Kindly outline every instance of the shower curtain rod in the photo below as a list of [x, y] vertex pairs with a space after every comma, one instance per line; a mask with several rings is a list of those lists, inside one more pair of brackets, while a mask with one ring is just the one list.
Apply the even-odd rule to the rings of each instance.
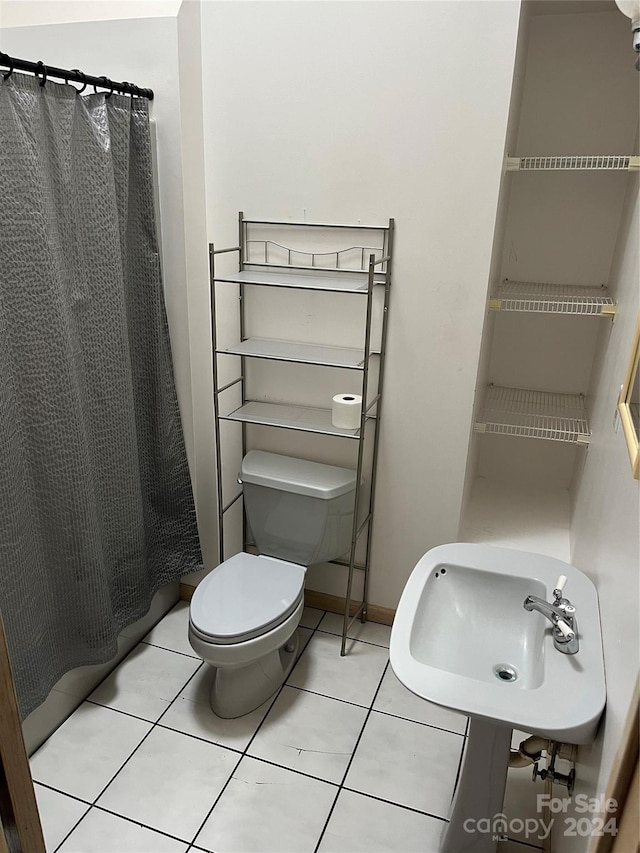
[[67, 82], [78, 82], [83, 84], [82, 88], [77, 91], [82, 92], [88, 84], [92, 84], [97, 93], [97, 87], [109, 90], [108, 98], [115, 91], [125, 94], [153, 100], [154, 94], [151, 89], [141, 88], [132, 83], [126, 82], [115, 82], [104, 76], [98, 77], [84, 74], [80, 69], [67, 70], [45, 65], [42, 61], [33, 62], [13, 57], [0, 51], [0, 65], [9, 68], [9, 72], [0, 72], [5, 80], [10, 76], [14, 70], [24, 71], [35, 74], [40, 80], [40, 85], [44, 86], [49, 77], [61, 79]]

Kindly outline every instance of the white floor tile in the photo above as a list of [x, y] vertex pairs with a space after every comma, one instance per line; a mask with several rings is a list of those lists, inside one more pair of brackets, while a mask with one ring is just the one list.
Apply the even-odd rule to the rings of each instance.
[[257, 709], [250, 713], [235, 719], [224, 719], [215, 715], [210, 706], [209, 699], [210, 686], [214, 676], [214, 670], [204, 663], [198, 672], [181, 693], [162, 718], [160, 725], [204, 739], [214, 743], [240, 751], [244, 750], [276, 697], [271, 698]]
[[188, 641], [189, 607], [189, 602], [181, 601], [143, 638], [143, 642], [188, 655], [198, 657]]
[[249, 749], [249, 754], [295, 770], [333, 782], [341, 783], [367, 714], [367, 709], [291, 687], [285, 687], [271, 709]]
[[338, 790], [333, 786], [245, 756], [196, 840], [196, 846], [218, 853], [311, 853], [314, 849]]
[[231, 774], [238, 760], [238, 755], [221, 747], [163, 728], [156, 728], [99, 799], [98, 804], [114, 812], [186, 841], [191, 840]]
[[390, 666], [386, 672], [373, 706], [375, 710], [461, 734], [465, 733], [467, 720], [465, 716], [433, 704], [417, 696], [402, 685], [393, 672]]
[[[358, 618], [349, 629], [347, 635], [350, 638], [356, 639], [388, 648], [391, 631], [391, 627], [386, 625], [370, 621], [362, 623]], [[335, 634], [342, 636], [343, 622], [343, 616], [335, 613], [326, 613], [319, 626], [319, 630]]]
[[310, 607], [305, 607], [303, 613], [300, 623], [300, 626], [311, 629], [315, 629], [318, 625], [324, 615], [324, 611]]
[[89, 697], [93, 702], [141, 717], [152, 722], [156, 721], [185, 686], [187, 682], [200, 666], [200, 660], [150, 645], [140, 643], [117, 668]]
[[453, 792], [459, 759], [464, 739], [459, 735], [378, 713], [374, 711], [368, 720], [344, 784], [349, 788], [440, 817], [447, 817]]
[[388, 659], [388, 650], [373, 645], [354, 641], [345, 657], [340, 657], [340, 638], [333, 635], [316, 632], [310, 641], [288, 680], [288, 684], [322, 694], [369, 707], [372, 701]]
[[50, 853], [56, 849], [74, 826], [89, 809], [89, 805], [40, 785], [36, 783], [34, 787], [45, 843], [46, 850]]
[[27, 754], [32, 755], [43, 742], [60, 727], [61, 723], [80, 705], [83, 700], [53, 688], [44, 702], [36, 708], [32, 712], [23, 722], [22, 728]]
[[313, 634], [313, 630], [302, 626], [297, 628], [298, 638], [298, 650], [297, 655], [298, 657], [302, 654], [306, 647], [310, 639]]
[[150, 730], [152, 724], [107, 708], [89, 703], [83, 703], [72, 715], [40, 748], [30, 760], [33, 779], [90, 802], [94, 800]]
[[61, 847], [59, 853], [186, 853], [189, 845], [93, 807]]
[[438, 845], [446, 822], [343, 789], [340, 794], [319, 848], [319, 853], [387, 853], [394, 851], [405, 853], [438, 853]]

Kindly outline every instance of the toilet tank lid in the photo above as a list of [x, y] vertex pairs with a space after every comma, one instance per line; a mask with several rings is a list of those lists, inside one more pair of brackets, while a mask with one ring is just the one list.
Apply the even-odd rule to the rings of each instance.
[[292, 493], [328, 500], [355, 490], [356, 478], [355, 470], [328, 465], [258, 450], [251, 450], [245, 456], [241, 464], [240, 480], [245, 483], [249, 483]]

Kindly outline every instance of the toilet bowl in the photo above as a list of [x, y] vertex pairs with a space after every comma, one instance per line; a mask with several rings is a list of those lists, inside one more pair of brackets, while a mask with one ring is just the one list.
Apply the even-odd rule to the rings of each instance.
[[305, 567], [264, 556], [240, 553], [225, 561], [196, 588], [190, 605], [189, 642], [196, 653], [215, 669], [210, 692], [210, 705], [219, 717], [230, 718], [241, 716], [258, 707], [280, 687], [293, 666], [298, 648], [296, 629], [302, 616]]
[[214, 669], [210, 694], [210, 705], [215, 714], [224, 718], [239, 717], [255, 709], [279, 689], [294, 665], [298, 649], [297, 629], [304, 606], [304, 581], [307, 564], [334, 559], [349, 548], [353, 517], [355, 471], [260, 451], [250, 451], [243, 460], [240, 476], [248, 522], [261, 555], [239, 553], [223, 562], [199, 583], [191, 600], [189, 622], [189, 642], [196, 653]]

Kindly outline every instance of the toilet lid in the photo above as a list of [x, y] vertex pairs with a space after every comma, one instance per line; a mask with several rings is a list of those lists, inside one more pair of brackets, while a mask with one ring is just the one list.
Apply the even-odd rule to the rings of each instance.
[[305, 567], [269, 557], [240, 553], [225, 561], [202, 580], [194, 592], [190, 606], [190, 619], [193, 626], [203, 637], [210, 637], [213, 642], [224, 643], [240, 642], [259, 635], [277, 626], [294, 612], [301, 600], [304, 585]]

